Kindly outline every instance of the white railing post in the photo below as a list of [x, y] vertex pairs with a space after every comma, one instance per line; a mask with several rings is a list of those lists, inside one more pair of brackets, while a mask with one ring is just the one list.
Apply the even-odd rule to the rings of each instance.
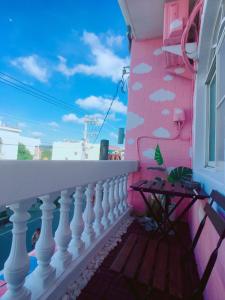
[[95, 217], [94, 228], [96, 235], [96, 236], [100, 236], [104, 229], [104, 227], [101, 221], [102, 221], [103, 213], [102, 203], [103, 197], [103, 185], [102, 181], [100, 181], [96, 184], [95, 195], [95, 203], [94, 207]]
[[115, 207], [114, 212], [116, 216], [116, 218], [118, 218], [120, 214], [119, 211], [118, 207], [120, 199], [119, 198], [119, 180], [117, 176], [115, 179], [114, 193], [115, 205]]
[[109, 218], [112, 225], [115, 222], [116, 218], [115, 212], [115, 208], [116, 202], [115, 204], [114, 189], [114, 179], [112, 178], [109, 183], [109, 207], [110, 205]]
[[108, 199], [109, 195], [108, 194], [109, 180], [106, 180], [103, 185], [103, 204], [102, 202], [103, 208], [103, 216], [102, 221], [105, 231], [109, 226], [110, 222], [109, 217], [109, 211], [110, 209]]
[[68, 252], [68, 246], [71, 239], [71, 232], [69, 218], [69, 213], [71, 205], [72, 200], [70, 194], [68, 190], [65, 190], [61, 192], [61, 197], [59, 201], [60, 205], [60, 215], [59, 224], [57, 229], [55, 233], [55, 238], [57, 249], [57, 251], [53, 257], [53, 264], [57, 271], [59, 270], [62, 271], [68, 266], [72, 259], [72, 255]]
[[29, 287], [31, 283], [31, 285], [37, 289], [43, 289], [47, 287], [49, 283], [53, 281], [55, 277], [55, 268], [52, 267], [50, 263], [55, 250], [55, 242], [52, 233], [52, 228], [53, 212], [55, 208], [54, 201], [57, 198], [53, 195], [46, 195], [41, 197], [42, 204], [40, 208], [42, 212], [42, 220], [40, 236], [36, 244], [35, 249], [38, 265], [34, 272], [32, 274], [29, 283]]
[[94, 197], [94, 184], [88, 184], [85, 194], [86, 196], [86, 207], [84, 213], [84, 218], [85, 226], [83, 236], [85, 243], [87, 247], [94, 241], [95, 237], [95, 233], [93, 228], [93, 224], [95, 219], [94, 206], [93, 195]]
[[82, 239], [81, 240], [82, 233], [84, 229], [83, 212], [83, 193], [84, 189], [83, 186], [78, 186], [75, 193], [74, 198], [74, 214], [70, 226], [72, 233], [72, 239], [69, 245], [69, 249], [71, 253], [72, 253], [74, 258], [78, 257], [84, 248], [84, 243]]
[[120, 176], [119, 179], [119, 200], [120, 198], [118, 209], [119, 207], [119, 209], [121, 215], [124, 211], [125, 210], [123, 204], [124, 197], [123, 186], [123, 176]]
[[4, 266], [4, 276], [7, 283], [8, 289], [6, 293], [1, 299], [8, 300], [27, 300], [31, 298], [31, 293], [28, 289], [24, 287], [25, 278], [29, 270], [29, 258], [27, 253], [26, 244], [26, 234], [27, 228], [26, 223], [30, 216], [27, 210], [31, 206], [31, 202], [26, 201], [10, 205], [10, 209], [15, 213], [10, 217], [10, 221], [13, 223], [12, 236], [12, 243], [10, 253], [8, 258]]
[[127, 188], [128, 175], [130, 174], [125, 174], [124, 177], [123, 188], [124, 194], [124, 198], [123, 203], [126, 210], [128, 207], [127, 199], [128, 195]]

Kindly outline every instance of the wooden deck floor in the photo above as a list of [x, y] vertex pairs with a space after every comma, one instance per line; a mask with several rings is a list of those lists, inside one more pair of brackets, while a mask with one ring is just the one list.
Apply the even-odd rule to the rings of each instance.
[[[78, 300], [137, 300], [132, 292], [125, 278], [110, 270], [110, 268], [120, 250], [126, 242], [131, 233], [133, 233], [144, 236], [149, 238], [155, 238], [156, 234], [152, 233], [146, 232], [140, 224], [136, 221], [131, 224], [127, 232], [123, 237], [122, 241], [116, 248], [111, 251], [90, 281], [86, 287], [79, 296]], [[190, 246], [191, 242], [190, 238], [189, 233], [188, 225], [184, 223], [180, 223], [178, 227], [181, 234], [184, 242], [186, 246]], [[151, 296], [144, 299], [155, 300], [169, 300], [172, 298], [166, 293], [161, 294], [157, 293], [155, 294], [151, 294]], [[136, 287], [139, 291], [139, 294], [144, 295], [146, 294], [146, 288], [142, 286], [136, 281]], [[194, 260], [193, 263], [193, 267], [197, 275], [197, 270]], [[175, 239], [171, 236], [170, 238], [172, 242], [176, 243]], [[191, 278], [186, 278], [183, 280], [188, 280]]]

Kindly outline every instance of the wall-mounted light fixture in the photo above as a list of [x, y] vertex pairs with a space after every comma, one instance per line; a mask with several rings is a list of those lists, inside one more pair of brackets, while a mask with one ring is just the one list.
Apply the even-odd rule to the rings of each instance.
[[184, 126], [185, 118], [185, 113], [183, 109], [179, 108], [175, 108], [174, 110], [173, 117], [173, 122], [175, 123], [179, 130]]

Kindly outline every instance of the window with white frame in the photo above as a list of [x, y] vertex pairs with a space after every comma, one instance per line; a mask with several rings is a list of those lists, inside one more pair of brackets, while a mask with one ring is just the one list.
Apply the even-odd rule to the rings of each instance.
[[207, 158], [206, 165], [209, 167], [215, 167], [219, 169], [224, 169], [225, 153], [225, 14], [222, 3], [221, 8], [218, 15], [217, 21], [215, 25], [215, 29], [212, 44], [212, 49], [210, 59], [210, 66], [209, 71], [206, 82], [207, 94], [207, 140]]

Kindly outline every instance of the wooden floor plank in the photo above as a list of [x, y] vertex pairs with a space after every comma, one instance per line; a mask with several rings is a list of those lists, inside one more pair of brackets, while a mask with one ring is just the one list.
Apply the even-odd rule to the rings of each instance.
[[127, 240], [117, 257], [116, 259], [111, 266], [110, 269], [115, 272], [121, 272], [124, 267], [127, 260], [136, 242], [137, 238], [137, 234], [130, 234], [130, 235]]
[[138, 276], [138, 280], [142, 283], [148, 285], [153, 276], [153, 272], [155, 260], [156, 252], [157, 251], [158, 239], [150, 239], [147, 247], [146, 252], [141, 265]]
[[166, 287], [167, 276], [168, 270], [168, 252], [169, 254], [168, 247], [168, 243], [165, 241], [161, 241], [157, 252], [156, 261], [156, 267], [154, 272], [153, 287], [161, 291], [165, 291]]
[[128, 278], [134, 278], [141, 263], [144, 255], [146, 246], [148, 241], [148, 238], [144, 236], [140, 236], [137, 240], [135, 246], [132, 251], [128, 261], [126, 265], [123, 274]]
[[176, 297], [181, 299], [183, 296], [183, 278], [182, 265], [181, 256], [182, 252], [178, 243], [171, 243], [170, 246], [169, 253], [170, 251], [169, 258], [169, 290], [170, 294]]

